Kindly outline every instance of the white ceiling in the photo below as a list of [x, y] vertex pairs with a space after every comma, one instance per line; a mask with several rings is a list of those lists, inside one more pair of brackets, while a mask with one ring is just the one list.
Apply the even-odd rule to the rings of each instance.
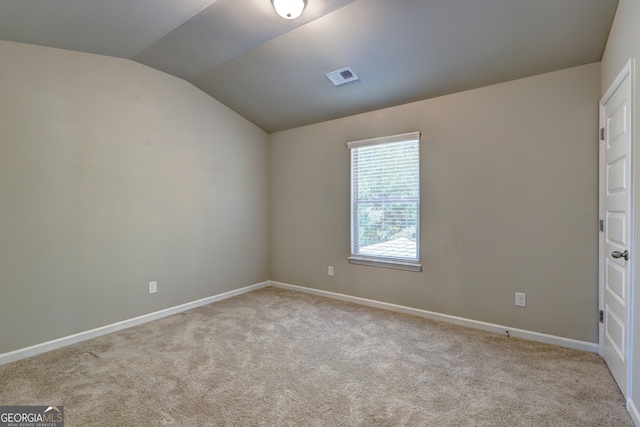
[[[619, 0], [311, 0], [300, 18], [292, 21], [282, 19], [275, 13], [270, 0], [0, 0], [0, 39], [132, 59], [189, 81], [267, 131], [271, 132], [584, 64], [600, 61]], [[361, 80], [337, 87], [333, 86], [323, 74], [348, 66], [352, 68]]]

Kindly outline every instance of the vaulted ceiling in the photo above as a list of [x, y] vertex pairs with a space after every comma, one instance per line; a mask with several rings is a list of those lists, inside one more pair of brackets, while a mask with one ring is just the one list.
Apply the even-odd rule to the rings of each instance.
[[[279, 18], [268, 0], [0, 0], [0, 39], [130, 59], [187, 80], [268, 132], [276, 131], [580, 65], [600, 61], [619, 0], [308, 0], [303, 15], [294, 21]], [[324, 74], [347, 66], [351, 67], [360, 79], [334, 88]]]

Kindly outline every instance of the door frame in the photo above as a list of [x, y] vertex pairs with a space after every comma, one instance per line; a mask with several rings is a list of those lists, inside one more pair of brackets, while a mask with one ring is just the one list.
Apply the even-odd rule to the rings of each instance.
[[[635, 197], [635, 128], [634, 124], [635, 116], [635, 58], [631, 57], [626, 63], [600, 100], [599, 105], [599, 126], [598, 130], [599, 152], [599, 219], [604, 220], [603, 202], [604, 198], [604, 145], [605, 141], [600, 138], [600, 129], [606, 126], [603, 109], [603, 105], [607, 103], [624, 80], [628, 77], [630, 78], [630, 105], [631, 123], [629, 123], [630, 139], [630, 157], [629, 161], [630, 173], [630, 195], [629, 218], [630, 235], [629, 248], [630, 255], [629, 266], [629, 282], [627, 312], [627, 347], [626, 351], [627, 371], [627, 388], [624, 392], [627, 401], [626, 405], [628, 410], [631, 399], [632, 383], [633, 317], [634, 307], [633, 301], [634, 291], [634, 265], [635, 253], [634, 249], [635, 223], [634, 213]], [[599, 283], [598, 287], [599, 295], [599, 310], [604, 310], [604, 264], [606, 257], [604, 252], [605, 240], [605, 232], [598, 231], [599, 239], [598, 265], [599, 273]], [[603, 357], [604, 349], [604, 324], [599, 322], [599, 354]]]

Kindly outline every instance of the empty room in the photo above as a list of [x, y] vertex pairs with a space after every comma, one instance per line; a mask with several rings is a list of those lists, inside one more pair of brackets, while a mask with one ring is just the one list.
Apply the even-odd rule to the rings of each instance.
[[640, 426], [640, 315], [635, 315], [635, 276], [636, 216], [640, 217], [640, 173], [635, 172], [636, 123], [640, 123], [640, 92], [636, 78], [640, 45], [640, 2], [633, 0], [0, 0], [0, 425], [87, 426], [197, 426]]

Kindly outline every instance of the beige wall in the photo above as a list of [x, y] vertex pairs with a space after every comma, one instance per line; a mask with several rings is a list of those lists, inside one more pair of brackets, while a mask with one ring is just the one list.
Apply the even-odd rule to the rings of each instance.
[[[602, 75], [601, 94], [605, 93], [631, 56], [636, 58], [636, 75], [637, 77], [640, 55], [640, 2], [636, 0], [620, 0], [612, 28], [602, 61]], [[640, 120], [640, 92], [639, 83], [636, 77], [635, 96], [635, 169], [635, 204], [634, 208], [635, 224], [634, 248], [640, 248], [640, 234], [637, 229], [640, 222], [640, 197], [637, 192], [640, 187], [640, 176], [638, 169], [640, 162], [640, 150], [638, 146], [638, 135]], [[636, 314], [633, 321], [634, 339], [633, 344], [632, 390], [628, 397], [634, 401], [636, 407], [640, 407], [640, 315]], [[633, 304], [636, 309], [636, 313], [640, 313], [640, 293], [638, 289], [640, 282], [640, 272], [636, 266], [634, 273], [635, 292]]]
[[[600, 86], [599, 63], [269, 135], [187, 83], [130, 61], [0, 41], [0, 325], [0, 354], [269, 279], [353, 295], [597, 343], [597, 166], [597, 104]], [[346, 141], [413, 131], [423, 131], [422, 273], [349, 265], [349, 160]], [[527, 293], [528, 308], [514, 307], [515, 291]], [[146, 288], [150, 280], [158, 280], [159, 293], [149, 296]], [[335, 277], [326, 276], [328, 264], [335, 266]]]
[[[0, 41], [0, 353], [32, 345], [234, 289], [268, 280], [268, 135], [188, 83], [131, 61]], [[146, 284], [157, 279], [159, 292], [149, 296]]]
[[[600, 64], [593, 64], [273, 134], [270, 138], [271, 280], [356, 296], [596, 343], [598, 339], [597, 229], [598, 213], [598, 144], [597, 137]], [[416, 273], [347, 264], [349, 249], [349, 155], [345, 142], [418, 130], [422, 132], [422, 179], [421, 250], [424, 272]], [[514, 292], [527, 293], [527, 308], [514, 307]], [[335, 277], [327, 276], [327, 265], [335, 266]]]

